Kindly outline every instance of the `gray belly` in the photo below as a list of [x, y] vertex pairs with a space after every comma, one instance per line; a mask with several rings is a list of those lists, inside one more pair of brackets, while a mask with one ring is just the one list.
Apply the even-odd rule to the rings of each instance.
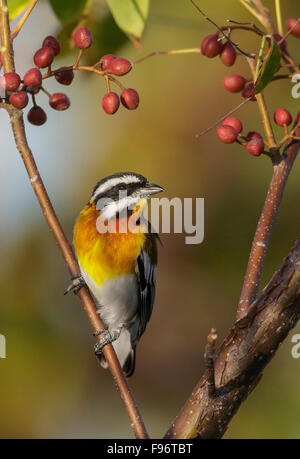
[[106, 280], [101, 286], [97, 285], [89, 275], [83, 271], [81, 271], [85, 280], [96, 300], [98, 305], [98, 311], [106, 326], [110, 329], [116, 329], [121, 323], [128, 327], [133, 322], [138, 309], [139, 301], [137, 277], [135, 274], [120, 276]]

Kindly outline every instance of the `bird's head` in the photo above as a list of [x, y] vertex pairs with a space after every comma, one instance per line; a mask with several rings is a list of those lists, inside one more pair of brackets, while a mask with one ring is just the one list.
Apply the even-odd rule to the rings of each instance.
[[132, 172], [120, 172], [105, 178], [99, 181], [95, 187], [91, 196], [90, 201], [94, 203], [97, 209], [101, 211], [102, 218], [108, 220], [117, 216], [125, 212], [131, 213], [138, 207], [144, 207], [147, 201], [153, 195], [165, 191], [162, 187], [151, 183], [142, 175]]

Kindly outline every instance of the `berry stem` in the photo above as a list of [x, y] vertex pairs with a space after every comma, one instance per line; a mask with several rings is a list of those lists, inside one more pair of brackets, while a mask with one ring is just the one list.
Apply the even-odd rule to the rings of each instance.
[[226, 20], [230, 23], [235, 24], [235, 26], [230, 26], [231, 29], [238, 29], [255, 32], [257, 34], [261, 36], [265, 35], [264, 34], [264, 32], [260, 30], [254, 22], [241, 22], [233, 20]]
[[[63, 70], [64, 71], [72, 70], [85, 71], [89, 71], [95, 73], [99, 74], [97, 75], [105, 76], [106, 72], [102, 71], [97, 69], [92, 66], [76, 66], [76, 68], [73, 64], [73, 66], [64, 67]], [[59, 69], [51, 70], [49, 73], [49, 69], [47, 73], [42, 76], [42, 79], [46, 79], [58, 74], [62, 71], [62, 68], [57, 68]]]
[[279, 143], [278, 145], [281, 147], [283, 145], [289, 140], [292, 139], [296, 140], [297, 138], [298, 137], [294, 136], [295, 132], [300, 128], [300, 120], [289, 133], [287, 132], [286, 131], [285, 135]]
[[281, 9], [281, 0], [275, 0], [276, 17], [277, 19], [277, 26], [279, 34], [282, 35], [284, 34], [283, 25]]
[[[259, 109], [261, 116], [264, 129], [266, 135], [267, 141], [269, 148], [276, 148], [277, 146], [274, 135], [272, 126], [267, 108], [266, 103], [264, 99], [263, 92], [258, 93], [260, 94], [256, 94], [256, 97]], [[247, 59], [247, 61], [248, 61], [253, 78], [255, 78], [256, 71], [255, 66], [255, 62], [254, 64], [253, 60]]]
[[106, 83], [107, 92], [110, 92], [110, 84], [109, 77], [106, 75], [104, 75], [104, 76]]
[[73, 68], [74, 71], [78, 66], [83, 53], [83, 49], [79, 49], [78, 55], [74, 65]]
[[50, 99], [51, 95], [42, 85], [40, 89], [41, 89]]
[[36, 98], [34, 93], [31, 94], [33, 105], [34, 106], [36, 107], [37, 106], [36, 102]]

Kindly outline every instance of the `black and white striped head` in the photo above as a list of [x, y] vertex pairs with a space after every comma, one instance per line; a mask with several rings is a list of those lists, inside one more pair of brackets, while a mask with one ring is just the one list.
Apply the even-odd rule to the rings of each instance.
[[164, 191], [162, 187], [151, 183], [142, 175], [132, 172], [122, 172], [114, 174], [99, 181], [95, 187], [91, 196], [90, 200], [94, 202], [97, 209], [101, 211], [103, 218], [108, 219], [112, 218], [128, 210], [133, 210], [141, 199], [148, 199], [155, 194]]

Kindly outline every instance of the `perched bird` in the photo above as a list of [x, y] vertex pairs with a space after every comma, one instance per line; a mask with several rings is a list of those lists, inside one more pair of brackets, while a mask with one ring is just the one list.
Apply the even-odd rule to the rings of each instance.
[[[155, 194], [164, 191], [162, 187], [150, 183], [146, 178], [139, 174], [130, 172], [115, 174], [105, 178], [98, 182], [93, 191], [90, 200], [81, 212], [75, 224], [73, 242], [82, 275], [77, 283], [80, 288], [83, 284], [87, 284], [96, 301], [97, 309], [105, 325], [106, 330], [100, 330], [97, 334], [101, 335], [101, 341], [95, 345], [95, 352], [99, 357], [102, 366], [106, 368], [107, 364], [101, 350], [108, 343], [112, 343], [119, 359], [121, 365], [127, 377], [132, 376], [135, 366], [135, 355], [137, 343], [141, 337], [151, 316], [155, 294], [157, 254], [157, 243], [158, 236], [153, 230], [149, 222], [143, 218], [142, 211], [150, 197]], [[132, 219], [135, 223], [133, 232], [130, 223]]]

